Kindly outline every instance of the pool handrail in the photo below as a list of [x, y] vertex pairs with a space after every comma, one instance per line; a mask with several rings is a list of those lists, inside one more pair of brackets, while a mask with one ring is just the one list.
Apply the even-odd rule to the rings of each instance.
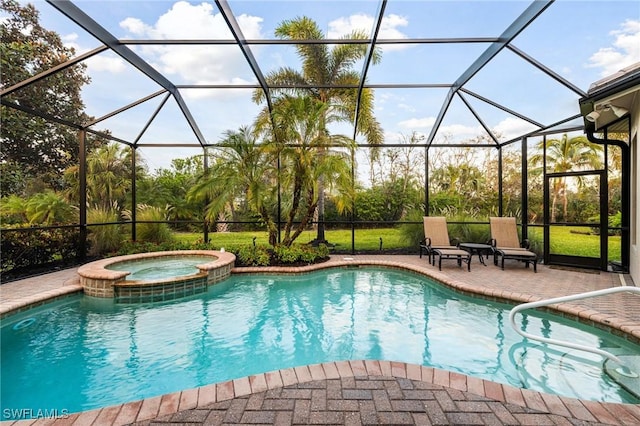
[[510, 323], [515, 331], [527, 339], [584, 351], [600, 355], [619, 364], [624, 368], [628, 368], [622, 360], [609, 352], [601, 349], [569, 342], [534, 335], [521, 330], [517, 325], [515, 321], [515, 315], [522, 310], [536, 308], [554, 304], [596, 297], [621, 292], [628, 292], [640, 294], [640, 287], [622, 286], [564, 296], [520, 304], [511, 309], [509, 316]]

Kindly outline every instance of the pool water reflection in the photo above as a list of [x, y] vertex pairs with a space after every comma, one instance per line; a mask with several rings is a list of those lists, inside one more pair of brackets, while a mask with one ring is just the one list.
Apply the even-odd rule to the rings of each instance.
[[[381, 359], [428, 365], [515, 386], [589, 400], [636, 403], [640, 402], [614, 382], [602, 371], [602, 358], [525, 341], [508, 324], [509, 305], [463, 296], [417, 274], [382, 268], [329, 269], [303, 275], [234, 275], [200, 295], [165, 303], [122, 305], [107, 299], [77, 297], [38, 308], [3, 320], [2, 333], [1, 397], [4, 407], [67, 409], [74, 412], [126, 402], [259, 373], [301, 365], [349, 359]], [[521, 317], [521, 328], [557, 339], [569, 340], [625, 354], [640, 354], [640, 348], [612, 335], [553, 316], [529, 312]], [[36, 319], [26, 327], [12, 327], [26, 318]]]

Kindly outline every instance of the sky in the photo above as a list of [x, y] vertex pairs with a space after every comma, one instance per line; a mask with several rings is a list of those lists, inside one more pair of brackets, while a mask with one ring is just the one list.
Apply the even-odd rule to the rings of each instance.
[[[585, 1], [557, 0], [511, 42], [515, 47], [585, 92], [592, 83], [640, 60], [640, 5], [638, 1]], [[390, 0], [387, 4], [378, 39], [498, 37], [530, 4], [527, 0], [473, 1]], [[205, 39], [228, 40], [233, 37], [213, 1], [91, 1], [73, 2], [118, 39]], [[495, 58], [468, 81], [464, 88], [546, 126], [579, 113], [578, 100], [581, 96], [558, 82], [508, 49], [503, 49]], [[370, 35], [379, 7], [378, 1], [279, 0], [273, 1], [228, 0], [246, 39], [275, 39], [274, 30], [284, 20], [305, 16], [312, 18], [328, 38], [337, 38], [359, 29]], [[422, 83], [451, 84], [489, 47], [489, 43], [407, 44], [382, 46], [382, 62], [370, 67], [367, 82], [374, 84]], [[233, 45], [203, 46], [165, 46], [137, 45], [130, 48], [176, 85], [222, 84], [256, 84], [257, 80], [239, 48]], [[88, 115], [100, 117], [158, 91], [160, 87], [113, 53], [105, 52], [86, 61], [91, 83], [82, 90]], [[385, 143], [399, 143], [413, 132], [426, 138], [430, 133], [449, 89], [375, 89], [375, 115], [385, 131]], [[95, 129], [108, 129], [117, 137], [142, 144], [197, 144], [197, 140], [174, 101], [169, 99], [142, 135], [143, 129], [165, 97], [161, 95], [99, 123]], [[208, 143], [216, 143], [229, 131], [251, 123], [262, 106], [252, 103], [253, 89], [236, 88], [232, 89], [179, 89]], [[433, 142], [464, 142], [484, 133], [482, 126], [462, 99], [455, 97]], [[40, 12], [41, 25], [57, 33], [80, 54], [100, 46], [99, 42], [46, 2], [32, 1]], [[472, 96], [465, 95], [465, 99], [486, 125], [504, 141], [536, 129], [534, 125]], [[292, 46], [251, 45], [251, 50], [265, 76], [285, 65], [300, 70], [300, 62]], [[200, 154], [202, 150], [182, 148], [140, 148], [141, 153], [151, 171], [170, 165], [170, 159]], [[346, 123], [331, 130], [352, 136], [352, 127]], [[360, 71], [364, 65], [358, 62], [353, 68]]]

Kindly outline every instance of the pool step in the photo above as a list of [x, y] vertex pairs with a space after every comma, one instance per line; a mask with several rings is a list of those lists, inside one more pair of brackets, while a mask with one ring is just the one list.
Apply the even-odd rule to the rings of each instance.
[[615, 362], [607, 359], [604, 363], [604, 367], [605, 371], [613, 380], [630, 393], [640, 399], [640, 355], [621, 355], [617, 355], [628, 369], [628, 370], [623, 369]]

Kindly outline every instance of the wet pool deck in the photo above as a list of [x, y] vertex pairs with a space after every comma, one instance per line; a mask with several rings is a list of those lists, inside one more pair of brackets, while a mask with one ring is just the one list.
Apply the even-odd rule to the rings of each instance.
[[[520, 425], [565, 425], [588, 424], [640, 425], [640, 405], [599, 403], [538, 393], [442, 370], [392, 361], [358, 360], [304, 366], [257, 375], [111, 407], [76, 414], [54, 421], [46, 419], [15, 422], [19, 424], [93, 425], [140, 424], [319, 424]], [[507, 262], [504, 271], [493, 265], [483, 266], [474, 257], [470, 272], [452, 262], [446, 262], [441, 272], [417, 256], [346, 255], [333, 257], [325, 264], [302, 268], [261, 268], [242, 272], [301, 272], [323, 267], [367, 264], [407, 269], [428, 275], [460, 291], [481, 294], [491, 298], [523, 302], [633, 284], [628, 276], [602, 272], [556, 269], [540, 265], [536, 274], [518, 262]], [[627, 334], [640, 341], [640, 295], [618, 294], [557, 305], [560, 311], [595, 323], [609, 325], [616, 333]], [[0, 314], [4, 315], [53, 298], [81, 291], [75, 268], [0, 285]]]

